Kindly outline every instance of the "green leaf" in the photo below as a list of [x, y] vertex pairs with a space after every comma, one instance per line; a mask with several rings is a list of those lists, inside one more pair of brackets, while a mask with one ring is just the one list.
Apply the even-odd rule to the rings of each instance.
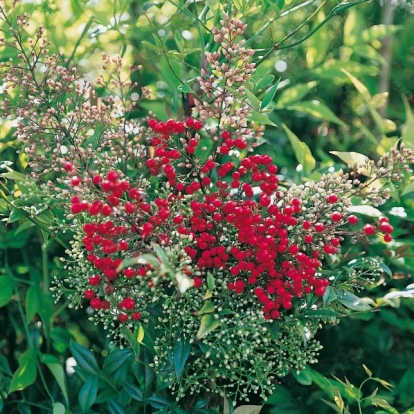
[[266, 75], [258, 81], [254, 89], [254, 91], [258, 91], [266, 87], [272, 83], [274, 81], [275, 77], [274, 75]]
[[403, 196], [411, 193], [414, 192], [414, 182], [412, 182], [404, 186], [402, 191], [401, 196]]
[[198, 331], [196, 336], [196, 340], [199, 340], [206, 336], [209, 333], [218, 327], [220, 324], [219, 320], [215, 319], [213, 315], [207, 314], [202, 317], [200, 327]]
[[261, 107], [261, 103], [259, 99], [246, 87], [245, 90], [246, 95], [251, 106], [255, 111], [259, 111]]
[[296, 157], [298, 163], [302, 165], [305, 173], [309, 173], [315, 168], [316, 162], [308, 146], [304, 142], [300, 141], [298, 137], [283, 123], [283, 127], [287, 136], [288, 137]]
[[312, 384], [312, 379], [308, 372], [304, 371], [300, 371], [298, 374], [296, 371], [293, 371], [292, 373], [297, 382], [302, 385], [306, 385], [307, 386]]
[[363, 58], [367, 59], [367, 58], [375, 61], [380, 63], [384, 65], [388, 65], [387, 61], [384, 58], [377, 50], [370, 45], [361, 43], [358, 43], [352, 46], [352, 52], [356, 55]]
[[269, 117], [264, 114], [257, 111], [252, 111], [252, 112], [248, 119], [260, 125], [268, 125], [272, 126], [277, 127], [277, 126], [274, 122], [269, 119]]
[[[122, 329], [122, 333], [129, 343], [137, 358], [140, 354], [140, 342], [138, 341], [138, 337], [135, 337], [135, 336], [128, 327], [124, 326]], [[138, 334], [139, 336], [139, 331]]]
[[65, 414], [66, 410], [64, 405], [62, 403], [58, 402], [57, 402], [53, 404], [53, 414]]
[[9, 389], [9, 393], [22, 390], [26, 388], [35, 382], [36, 378], [37, 371], [36, 364], [36, 354], [33, 349], [29, 349], [19, 357], [19, 365], [12, 378]]
[[397, 410], [388, 403], [389, 402], [384, 399], [379, 397], [368, 397], [367, 399], [372, 405], [377, 406], [383, 408], [387, 410], [387, 412], [394, 414], [399, 414], [399, 411]]
[[140, 388], [135, 385], [131, 384], [127, 382], [123, 382], [123, 387], [129, 396], [133, 399], [140, 402], [143, 401], [144, 401], [144, 391]]
[[214, 306], [213, 302], [209, 301], [211, 300], [206, 300], [203, 305], [201, 309], [198, 313], [198, 315], [201, 315], [210, 313], [214, 312], [215, 307]]
[[184, 368], [186, 362], [190, 354], [191, 349], [191, 345], [187, 338], [180, 338], [175, 342], [173, 349], [173, 359], [174, 367], [177, 379], [178, 381]]
[[322, 298], [323, 300], [324, 305], [328, 304], [336, 300], [337, 298], [337, 296], [335, 290], [332, 286], [327, 286], [324, 294]]
[[313, 89], [314, 89], [317, 84], [316, 80], [306, 83], [302, 84], [298, 84], [288, 88], [281, 92], [281, 93], [277, 99], [277, 108], [289, 105], [299, 101]]
[[104, 371], [108, 373], [112, 373], [115, 371], [132, 355], [131, 350], [127, 349], [116, 349], [110, 353], [105, 359], [104, 365], [103, 367]]
[[190, 93], [194, 94], [195, 93], [193, 89], [187, 84], [183, 84], [178, 86], [178, 90], [179, 90], [184, 93]]
[[287, 107], [288, 110], [294, 110], [303, 112], [311, 115], [316, 118], [332, 122], [337, 124], [341, 126], [346, 126], [346, 124], [341, 120], [326, 106], [319, 101], [315, 100], [310, 101], [305, 101], [292, 106]]
[[[366, 165], [367, 161], [366, 162], [367, 157], [366, 155], [356, 152], [348, 152], [330, 151], [330, 153], [336, 156], [342, 160], [346, 164], [351, 166], [356, 165], [361, 166]], [[359, 168], [357, 172], [364, 175], [369, 176], [370, 174], [367, 170], [366, 168]]]
[[236, 408], [233, 412], [233, 414], [259, 414], [263, 406], [259, 405], [244, 405]]
[[212, 291], [213, 290], [215, 289], [215, 281], [214, 277], [211, 272], [208, 272], [207, 275], [207, 285], [208, 289]]
[[100, 370], [96, 360], [94, 356], [91, 351], [75, 342], [71, 340], [70, 346], [70, 350], [78, 365], [81, 369], [90, 374], [95, 375], [100, 375]]
[[12, 298], [14, 291], [14, 282], [12, 277], [8, 276], [0, 276], [0, 307], [4, 306], [8, 304]]
[[324, 79], [333, 79], [334, 81], [338, 81], [343, 82], [347, 81], [347, 77], [344, 72], [344, 69], [351, 74], [357, 76], [376, 76], [379, 71], [378, 67], [371, 65], [364, 65], [354, 61], [347, 61], [331, 59], [325, 62], [321, 65], [311, 71], [314, 74], [318, 77]]
[[342, 316], [342, 314], [331, 309], [310, 309], [303, 312], [306, 317], [314, 318], [333, 317], [337, 317]]
[[4, 355], [0, 354], [0, 373], [2, 372], [7, 374], [8, 376], [12, 376], [12, 372], [9, 365], [7, 358]]
[[37, 285], [31, 285], [27, 291], [25, 301], [26, 312], [26, 316], [27, 322], [30, 322], [38, 311], [39, 309], [39, 305], [41, 302], [42, 293], [39, 286]]
[[367, 311], [373, 309], [368, 304], [360, 302], [358, 297], [350, 292], [342, 289], [337, 289], [337, 291], [338, 301], [342, 304], [349, 309], [356, 311]]
[[68, 391], [67, 392], [66, 380], [66, 376], [64, 370], [64, 369], [61, 363], [46, 363], [46, 365], [54, 377], [61, 390], [63, 395], [65, 399], [66, 404], [69, 404]]
[[366, 42], [370, 42], [374, 40], [378, 40], [396, 33], [404, 28], [404, 26], [390, 25], [380, 24], [378, 25], [374, 25], [362, 31], [361, 36], [362, 40]]
[[356, 43], [360, 40], [360, 34], [363, 29], [365, 24], [362, 13], [356, 8], [351, 8], [348, 12], [347, 17], [345, 21], [344, 28], [343, 43], [348, 46], [351, 46]]
[[[318, 64], [323, 61], [329, 48], [330, 44], [330, 38], [328, 29], [328, 25], [324, 25], [311, 36], [307, 43], [306, 60], [308, 68], [310, 68]], [[325, 18], [325, 13], [321, 10], [317, 15], [313, 23], [312, 28], [315, 29]]]
[[277, 82], [267, 91], [261, 103], [260, 108], [261, 112], [263, 110], [272, 102], [277, 90], [280, 81], [280, 77]]
[[414, 150], [414, 116], [411, 110], [410, 105], [405, 97], [403, 97], [403, 100], [405, 108], [405, 113], [406, 121], [404, 125], [403, 130], [402, 140], [406, 146]]
[[107, 402], [109, 410], [111, 414], [124, 414], [126, 413], [123, 407], [117, 402], [113, 400], [108, 400]]
[[97, 375], [90, 375], [86, 381], [79, 390], [78, 399], [82, 412], [83, 413], [87, 413], [93, 404], [95, 402], [98, 390], [99, 378]]

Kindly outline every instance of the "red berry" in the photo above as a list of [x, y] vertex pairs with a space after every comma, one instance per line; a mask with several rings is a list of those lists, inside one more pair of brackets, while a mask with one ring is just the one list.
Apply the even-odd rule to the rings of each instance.
[[392, 237], [391, 234], [385, 234], [384, 237], [384, 241], [386, 242], [390, 242], [392, 241]]
[[224, 140], [225, 140], [229, 139], [231, 135], [229, 131], [223, 131], [221, 135]]
[[304, 236], [304, 239], [305, 243], [311, 243], [313, 240], [313, 236], [310, 234], [308, 234]]
[[304, 221], [302, 224], [302, 226], [305, 230], [309, 230], [311, 228], [312, 224], [308, 221]]
[[316, 223], [314, 226], [315, 231], [318, 232], [323, 232], [325, 228], [324, 224], [322, 223]]
[[139, 312], [134, 312], [133, 314], [132, 312], [131, 318], [132, 320], [137, 321], [141, 318], [141, 313]]
[[94, 309], [100, 309], [102, 305], [101, 300], [98, 298], [93, 298], [90, 302], [90, 306]]
[[113, 170], [110, 170], [107, 174], [107, 180], [113, 183], [117, 182], [119, 176], [117, 172]]
[[342, 219], [342, 215], [341, 213], [336, 211], [337, 212], [333, 212], [331, 216], [332, 221], [337, 222], [338, 222]]
[[84, 291], [84, 297], [89, 300], [94, 298], [95, 296], [95, 291], [91, 289], [88, 289]]
[[90, 285], [94, 286], [98, 286], [101, 282], [102, 278], [98, 275], [96, 275], [91, 277], [90, 277], [88, 281]]
[[358, 217], [354, 215], [350, 215], [349, 217], [348, 215], [348, 221], [351, 225], [355, 225], [358, 221]]
[[126, 202], [124, 206], [125, 212], [129, 214], [133, 214], [134, 213], [136, 209], [136, 205], [130, 202]]
[[71, 179], [71, 184], [74, 186], [76, 186], [80, 184], [81, 180], [78, 176], [73, 176]]
[[125, 314], [121, 313], [120, 315], [119, 313], [118, 319], [121, 323], [125, 323], [128, 319], [129, 318], [127, 314]]
[[366, 224], [363, 228], [365, 235], [370, 236], [370, 235], [374, 235], [376, 230], [374, 226], [370, 224]]
[[338, 200], [338, 196], [336, 194], [332, 194], [327, 197], [327, 201], [330, 203], [336, 203]]
[[64, 169], [69, 172], [72, 171], [73, 167], [73, 164], [69, 162], [66, 162], [64, 165]]
[[314, 290], [315, 295], [320, 297], [324, 295], [326, 288], [325, 286], [317, 286]]
[[379, 226], [379, 230], [384, 233], [389, 234], [391, 234], [394, 230], [393, 226], [386, 221], [384, 220], [380, 222]]

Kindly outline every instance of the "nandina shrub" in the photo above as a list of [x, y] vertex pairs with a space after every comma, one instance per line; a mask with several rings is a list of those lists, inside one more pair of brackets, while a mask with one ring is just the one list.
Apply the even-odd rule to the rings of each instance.
[[[393, 229], [386, 216], [364, 226], [352, 211], [353, 202], [376, 206], [390, 198], [387, 186], [402, 180], [414, 159], [413, 152], [401, 144], [376, 162], [367, 159], [361, 164], [320, 176], [320, 180], [301, 183], [281, 182], [276, 159], [255, 152], [265, 128], [250, 120], [252, 109], [246, 86], [255, 70], [254, 51], [243, 47], [243, 35], [246, 25], [224, 14], [220, 28], [212, 28], [215, 43], [205, 57], [208, 65], [197, 79], [201, 93], [196, 98], [192, 116], [181, 119], [158, 119], [155, 113], [141, 119], [131, 119], [130, 113], [137, 104], [128, 97], [139, 86], [121, 77], [122, 59], [104, 55], [104, 67], [108, 74], [91, 85], [58, 55], [50, 54], [42, 27], [38, 29], [32, 41], [24, 31], [30, 29], [28, 14], [10, 18], [2, 14], [10, 28], [9, 38], [1, 38], [1, 45], [18, 49], [18, 63], [11, 61], [1, 64], [4, 82], [2, 116], [17, 119], [17, 134], [29, 159], [30, 177], [37, 182], [50, 208], [64, 208], [66, 218], [57, 222], [54, 231], [70, 231], [73, 237], [64, 261], [70, 277], [55, 279], [56, 299], [67, 295], [73, 307], [88, 306], [93, 310], [92, 320], [103, 325], [112, 339], [123, 346], [131, 346], [140, 359], [144, 350], [151, 358], [148, 364], [169, 388], [172, 396], [190, 408], [194, 402], [191, 396], [218, 394], [236, 401], [248, 401], [254, 393], [265, 399], [274, 389], [278, 378], [316, 361], [320, 344], [313, 338], [322, 322], [332, 320], [344, 313], [371, 309], [355, 295], [367, 280], [382, 270], [374, 258], [367, 260], [369, 271], [352, 263], [338, 276], [330, 277], [326, 263], [342, 255], [341, 247], [347, 238], [353, 243], [371, 238], [384, 243], [391, 241]], [[95, 92], [95, 86], [106, 87], [108, 94], [98, 99]], [[142, 86], [142, 100], [150, 96], [150, 91]]]

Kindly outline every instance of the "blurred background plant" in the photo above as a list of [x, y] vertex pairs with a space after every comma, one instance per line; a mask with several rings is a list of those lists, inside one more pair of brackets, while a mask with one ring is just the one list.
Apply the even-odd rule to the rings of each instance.
[[[153, 98], [139, 103], [133, 116], [142, 116], [150, 110], [163, 119], [185, 113], [191, 103], [193, 80], [205, 63], [202, 57], [211, 39], [209, 30], [217, 21], [221, 11], [231, 9], [248, 25], [246, 43], [264, 57], [258, 68], [251, 100], [257, 122], [267, 122], [266, 135], [257, 151], [272, 155], [286, 180], [300, 181], [358, 160], [358, 152], [376, 158], [391, 148], [401, 137], [414, 149], [414, 129], [412, 76], [414, 37], [413, 2], [400, 0], [339, 2], [332, 0], [283, 1], [223, 1], [187, 2], [176, 0], [158, 2], [126, 1], [73, 1], [24, 1], [24, 9], [35, 23], [44, 25], [52, 45], [91, 79], [96, 77], [103, 53], [120, 53], [131, 65], [143, 65], [135, 80], [153, 90]], [[46, 206], [39, 211], [34, 207], [42, 197], [35, 189], [25, 187], [24, 174], [27, 161], [13, 135], [15, 123], [2, 119], [0, 126], [0, 147], [2, 167], [0, 211], [4, 219], [0, 225], [0, 408], [6, 413], [55, 413], [74, 412], [162, 412], [181, 413], [186, 411], [166, 399], [165, 386], [154, 381], [154, 373], [125, 350], [114, 349], [101, 327], [90, 324], [86, 311], [69, 309], [64, 301], [54, 304], [49, 288], [51, 278], [64, 272], [60, 259], [71, 236], [49, 234], [47, 227], [64, 212]], [[336, 407], [337, 412], [390, 413], [414, 413], [414, 347], [412, 343], [414, 302], [412, 296], [414, 213], [414, 182], [393, 192], [394, 201], [385, 208], [359, 210], [368, 223], [375, 217], [385, 213], [396, 230], [392, 244], [350, 245], [348, 258], [358, 258], [362, 249], [372, 256], [383, 256], [384, 264], [391, 270], [366, 290], [366, 296], [379, 307], [386, 302], [388, 308], [345, 318], [321, 331], [318, 338], [324, 346], [318, 365], [283, 379], [261, 412], [274, 413], [329, 413]], [[18, 203], [19, 192], [34, 194], [31, 205]], [[361, 389], [365, 401], [356, 390], [368, 376], [382, 379], [368, 381]], [[200, 399], [195, 412], [207, 413], [206, 402]], [[17, 56], [2, 50], [0, 60], [4, 62]], [[278, 79], [277, 89], [268, 94], [266, 88]], [[343, 264], [331, 263], [333, 272]], [[6, 172], [9, 165], [16, 172]], [[378, 393], [370, 397], [378, 385]]]

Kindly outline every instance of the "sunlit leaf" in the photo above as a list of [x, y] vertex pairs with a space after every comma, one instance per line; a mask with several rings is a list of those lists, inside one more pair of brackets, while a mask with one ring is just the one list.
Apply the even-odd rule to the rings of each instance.
[[220, 324], [219, 320], [215, 319], [213, 315], [207, 314], [201, 318], [201, 320], [200, 327], [197, 333], [196, 338], [198, 340], [202, 339], [204, 337], [209, 333], [218, 327]]
[[36, 354], [33, 349], [29, 349], [19, 357], [19, 365], [17, 369], [14, 373], [9, 387], [9, 393], [16, 391], [22, 390], [26, 388], [34, 383], [36, 379], [37, 370], [36, 365]]
[[281, 92], [277, 99], [277, 108], [287, 106], [299, 101], [313, 89], [314, 89], [317, 84], [317, 81], [312, 81], [303, 84], [299, 84], [289, 87]]
[[293, 149], [296, 158], [299, 164], [303, 165], [303, 170], [307, 173], [311, 172], [315, 168], [316, 162], [308, 146], [304, 142], [300, 141], [298, 137], [285, 125], [282, 125]]
[[379, 24], [380, 25], [374, 25], [366, 29], [361, 32], [361, 37], [363, 41], [368, 42], [375, 40], [381, 39], [385, 37], [389, 36], [403, 29], [403, 26]]

